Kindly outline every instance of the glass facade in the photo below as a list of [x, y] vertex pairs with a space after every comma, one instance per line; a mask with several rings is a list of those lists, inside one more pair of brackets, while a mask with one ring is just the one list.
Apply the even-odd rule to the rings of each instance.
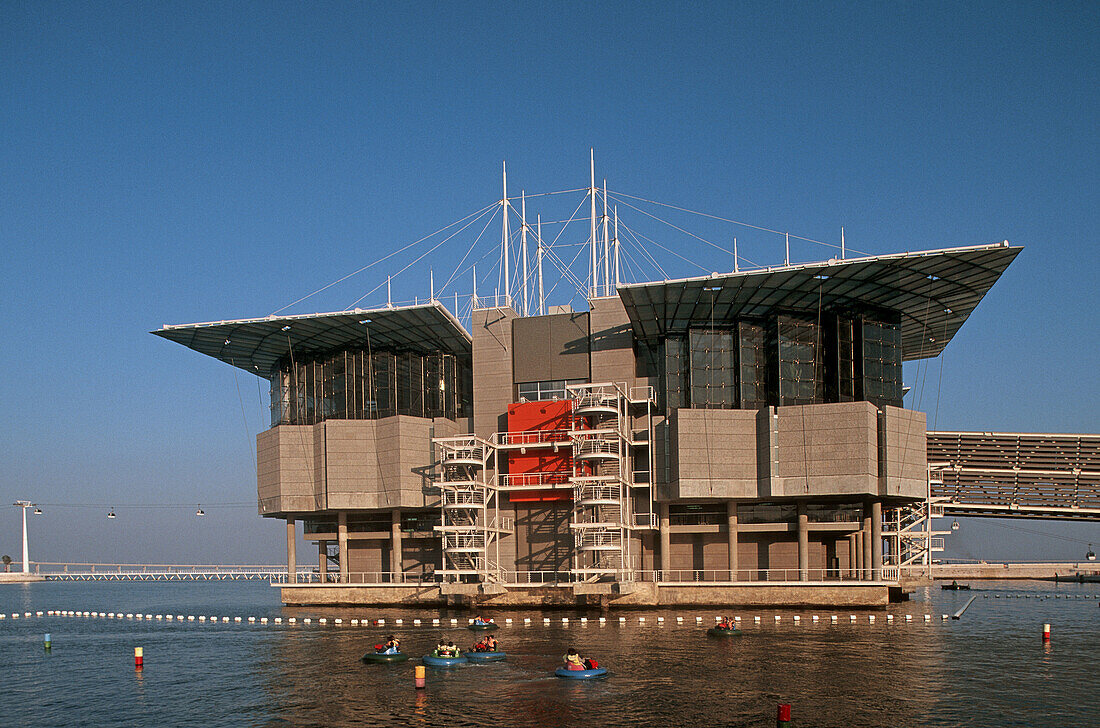
[[468, 358], [442, 353], [419, 354], [410, 352], [341, 350], [310, 358], [282, 361], [271, 379], [271, 426], [282, 424], [312, 424], [329, 419], [377, 419], [400, 414], [421, 417], [443, 417], [454, 419], [470, 416], [471, 371]]
[[869, 401], [878, 406], [902, 406], [901, 329], [897, 316], [830, 311], [814, 317], [782, 313], [764, 319], [742, 320], [689, 329], [683, 334], [670, 333], [656, 344], [639, 347], [639, 356], [659, 374], [658, 405], [667, 411], [685, 407], [759, 409], [763, 407], [857, 401]]
[[736, 406], [735, 346], [734, 332], [723, 329], [693, 329], [689, 331], [690, 387], [690, 400], [693, 408], [715, 408], [728, 409]]

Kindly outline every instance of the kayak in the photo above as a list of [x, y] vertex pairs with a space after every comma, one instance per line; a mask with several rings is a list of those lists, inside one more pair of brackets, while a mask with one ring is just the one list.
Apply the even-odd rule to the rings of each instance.
[[941, 585], [941, 589], [946, 590], [970, 590], [970, 586], [967, 584], [954, 584], [945, 584]]
[[475, 631], [490, 631], [498, 629], [498, 625], [492, 622], [486, 623], [475, 623], [477, 622], [468, 624], [468, 629]]
[[436, 667], [453, 667], [467, 662], [466, 656], [462, 655], [455, 657], [438, 657], [430, 655], [424, 655], [421, 661], [426, 665]]
[[742, 631], [738, 629], [725, 629], [714, 627], [707, 630], [707, 635], [713, 637], [725, 637], [742, 636]]
[[405, 661], [409, 656], [400, 652], [388, 654], [373, 652], [362, 655], [361, 661], [368, 663], [392, 663]]
[[588, 670], [571, 670], [564, 667], [556, 668], [555, 675], [558, 677], [572, 679], [590, 679], [604, 676], [608, 672], [606, 668], [600, 668]]
[[472, 663], [480, 663], [500, 661], [505, 660], [507, 656], [505, 652], [501, 651], [490, 651], [482, 652], [472, 651], [465, 654], [465, 658]]

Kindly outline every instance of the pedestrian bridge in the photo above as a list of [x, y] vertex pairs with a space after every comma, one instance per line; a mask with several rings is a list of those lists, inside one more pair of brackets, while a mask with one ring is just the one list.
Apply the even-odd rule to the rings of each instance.
[[[286, 579], [287, 565], [168, 565], [122, 564], [67, 563], [59, 562], [31, 562], [31, 573], [38, 575], [49, 581], [225, 581]], [[303, 576], [311, 572], [311, 568], [303, 567]]]
[[947, 516], [1009, 517], [1069, 520], [1100, 520], [1100, 435], [937, 431], [927, 433], [927, 455], [930, 471], [930, 491], [934, 509]]

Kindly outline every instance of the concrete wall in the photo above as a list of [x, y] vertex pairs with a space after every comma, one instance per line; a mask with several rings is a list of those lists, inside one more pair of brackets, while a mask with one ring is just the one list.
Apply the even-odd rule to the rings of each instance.
[[513, 363], [514, 382], [523, 382], [589, 378], [589, 314], [584, 312], [517, 318], [512, 323]]
[[458, 429], [455, 422], [442, 418], [430, 419], [400, 415], [378, 420], [328, 420], [312, 426], [280, 425], [258, 436], [258, 492], [262, 503], [277, 503], [276, 507], [264, 508], [263, 513], [304, 513], [328, 510], [354, 510], [428, 507], [438, 504], [438, 495], [425, 489], [427, 475], [434, 462], [431, 438], [455, 435]]
[[925, 498], [927, 487], [927, 438], [925, 413], [888, 406], [883, 408], [879, 418], [880, 445], [885, 446], [880, 458], [880, 495], [919, 498]]
[[[658, 489], [659, 500], [706, 498], [751, 500], [813, 498], [829, 496], [923, 498], [925, 493], [926, 442], [924, 414], [887, 406], [881, 413], [867, 401], [770, 408], [759, 411], [678, 409], [668, 421], [668, 456], [671, 477], [668, 487]], [[658, 474], [663, 474], [664, 443], [658, 438]]]
[[876, 407], [868, 402], [842, 403], [776, 407], [777, 462], [769, 493], [775, 497], [793, 497], [809, 495], [843, 495], [878, 494], [878, 425]]
[[757, 412], [742, 410], [707, 410], [679, 409], [670, 422], [670, 440], [675, 444], [670, 454], [673, 474], [679, 473], [671, 497], [679, 499], [694, 498], [756, 498], [758, 486], [756, 427]]
[[282, 512], [308, 512], [322, 507], [317, 501], [315, 495], [314, 444], [314, 426], [280, 425], [257, 435], [257, 486], [261, 515]]
[[612, 382], [625, 383], [628, 388], [637, 385], [635, 374], [636, 368], [633, 347], [633, 340], [630, 323], [621, 299], [617, 297], [591, 299], [590, 304], [591, 382]]
[[517, 316], [516, 312], [510, 308], [475, 309], [472, 314], [473, 421], [473, 432], [481, 437], [488, 438], [492, 433], [507, 429], [504, 422], [507, 407], [514, 399], [512, 357], [512, 325]]

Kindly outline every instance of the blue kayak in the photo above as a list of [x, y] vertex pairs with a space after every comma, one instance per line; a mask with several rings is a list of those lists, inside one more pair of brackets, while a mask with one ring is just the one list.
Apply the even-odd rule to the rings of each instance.
[[375, 653], [367, 653], [362, 656], [361, 661], [368, 663], [389, 663], [405, 661], [409, 657], [405, 654], [400, 652], [387, 654], [374, 652]]
[[727, 637], [742, 636], [743, 633], [738, 629], [727, 629], [718, 627], [714, 627], [707, 630], [708, 636], [715, 637]]
[[606, 668], [600, 668], [588, 670], [571, 670], [564, 667], [561, 667], [555, 670], [555, 675], [560, 678], [577, 679], [590, 679], [604, 676], [608, 672]]
[[472, 663], [479, 663], [499, 661], [505, 660], [507, 655], [502, 651], [488, 651], [482, 652], [473, 651], [465, 653], [465, 658]]
[[448, 657], [438, 657], [430, 655], [426, 655], [421, 659], [424, 665], [436, 667], [453, 667], [467, 662], [466, 656]]
[[490, 622], [482, 623], [473, 622], [468, 625], [468, 629], [475, 631], [490, 631], [498, 629], [498, 624]]

